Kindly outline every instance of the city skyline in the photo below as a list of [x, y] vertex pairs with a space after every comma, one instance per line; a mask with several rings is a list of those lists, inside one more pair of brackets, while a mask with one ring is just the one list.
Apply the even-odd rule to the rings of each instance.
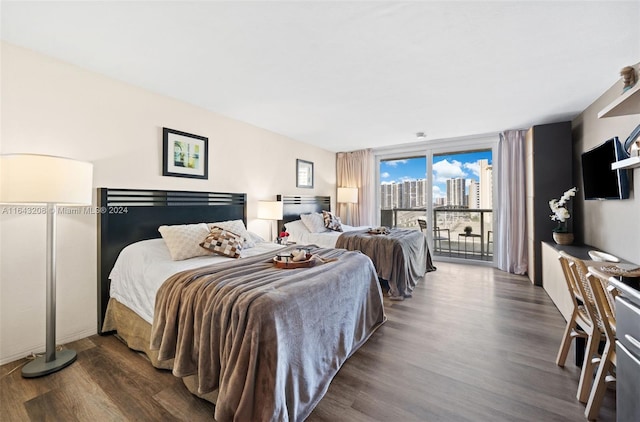
[[[479, 161], [485, 159], [492, 166], [492, 150], [434, 155], [433, 160], [433, 199], [446, 198], [446, 184], [448, 179], [465, 178], [467, 189], [472, 180], [479, 183], [480, 177], [480, 168]], [[403, 159], [381, 161], [380, 168], [380, 174], [381, 184], [401, 183], [407, 181], [426, 179], [426, 156]]]

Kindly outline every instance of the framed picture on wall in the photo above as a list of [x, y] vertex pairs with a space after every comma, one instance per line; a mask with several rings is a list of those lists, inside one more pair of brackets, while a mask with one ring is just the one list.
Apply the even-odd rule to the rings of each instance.
[[296, 162], [296, 187], [301, 188], [314, 188], [314, 173], [313, 162], [297, 159]]
[[163, 127], [163, 176], [171, 176], [204, 179], [208, 179], [208, 138], [179, 131]]

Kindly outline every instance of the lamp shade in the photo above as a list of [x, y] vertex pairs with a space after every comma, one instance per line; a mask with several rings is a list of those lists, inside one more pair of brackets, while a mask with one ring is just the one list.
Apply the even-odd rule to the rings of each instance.
[[358, 188], [343, 187], [339, 187], [337, 190], [337, 203], [358, 203]]
[[93, 164], [66, 158], [45, 155], [25, 154], [9, 154], [0, 156], [0, 203], [19, 203], [23, 204], [46, 203], [65, 205], [88, 205], [92, 204]]
[[277, 201], [258, 201], [257, 218], [261, 219], [272, 220], [281, 220], [283, 217], [283, 202]]

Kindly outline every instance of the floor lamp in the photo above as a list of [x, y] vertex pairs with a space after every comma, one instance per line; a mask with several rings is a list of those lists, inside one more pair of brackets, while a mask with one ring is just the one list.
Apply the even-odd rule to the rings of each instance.
[[271, 220], [270, 241], [273, 241], [273, 221], [282, 220], [283, 218], [283, 202], [279, 201], [258, 201], [257, 214], [257, 218], [260, 219]]
[[10, 154], [0, 156], [0, 203], [23, 204], [38, 204], [46, 208], [47, 225], [46, 246], [46, 338], [45, 355], [37, 358], [23, 367], [22, 372], [23, 377], [28, 378], [43, 376], [57, 371], [69, 365], [76, 360], [76, 352], [72, 350], [56, 351], [56, 249], [55, 245], [57, 205], [67, 206], [90, 205], [92, 201], [92, 182], [93, 164], [59, 157], [28, 154]]
[[346, 224], [351, 226], [351, 204], [355, 203], [356, 205], [358, 202], [358, 188], [346, 187], [337, 187], [337, 203], [347, 203], [347, 219]]

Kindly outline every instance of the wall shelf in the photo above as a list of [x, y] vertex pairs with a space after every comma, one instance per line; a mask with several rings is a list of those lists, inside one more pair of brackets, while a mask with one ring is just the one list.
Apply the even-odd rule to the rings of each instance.
[[625, 92], [598, 113], [598, 118], [601, 118], [637, 114], [640, 114], [640, 82], [637, 82], [636, 85]]
[[611, 165], [612, 170], [621, 169], [627, 169], [636, 168], [640, 167], [640, 156], [635, 156], [637, 157], [632, 157], [622, 160], [614, 162]]

